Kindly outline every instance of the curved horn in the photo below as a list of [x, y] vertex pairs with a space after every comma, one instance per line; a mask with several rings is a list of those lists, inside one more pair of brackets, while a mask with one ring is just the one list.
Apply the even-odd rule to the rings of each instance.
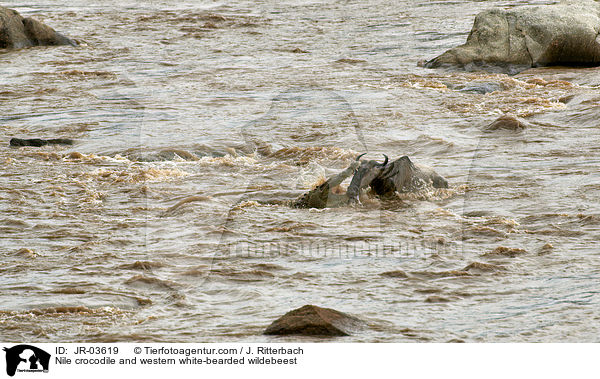
[[389, 159], [388, 159], [387, 155], [383, 154], [385, 158], [384, 162], [379, 165], [381, 166], [385, 166], [388, 162]]
[[358, 160], [363, 156], [367, 154], [366, 152], [362, 154], [360, 154], [360, 155], [356, 157], [356, 161], [360, 161]]

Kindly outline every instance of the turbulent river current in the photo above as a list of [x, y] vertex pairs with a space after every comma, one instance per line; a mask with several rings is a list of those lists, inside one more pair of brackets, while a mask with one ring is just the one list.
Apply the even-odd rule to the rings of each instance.
[[[367, 322], [366, 329], [335, 342], [525, 342], [599, 341], [600, 329], [600, 203], [600, 70], [596, 68], [535, 68], [514, 75], [424, 69], [417, 64], [465, 41], [476, 13], [494, 6], [506, 8], [556, 3], [552, 1], [279, 1], [70, 1], [42, 0], [34, 2], [4, 1], [3, 5], [35, 18], [80, 42], [79, 46], [43, 47], [0, 51], [0, 333], [4, 341], [72, 342], [151, 341], [178, 342], [316, 341], [312, 337], [264, 337], [261, 331], [280, 315], [309, 303], [349, 313]], [[384, 201], [366, 196], [361, 204], [325, 209], [293, 209], [286, 203], [338, 171], [364, 151], [369, 159], [409, 157], [415, 162], [431, 166], [448, 180], [450, 188], [425, 191]], [[72, 146], [9, 147], [10, 138], [73, 138]], [[526, 129], [487, 131], [485, 127], [504, 114], [520, 118]]]

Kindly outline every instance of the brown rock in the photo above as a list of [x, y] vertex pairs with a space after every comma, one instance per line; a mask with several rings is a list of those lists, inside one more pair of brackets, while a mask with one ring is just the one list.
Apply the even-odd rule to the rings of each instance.
[[409, 277], [407, 273], [401, 270], [397, 270], [393, 271], [390, 271], [379, 274], [382, 276], [397, 278], [407, 278]]
[[513, 258], [517, 256], [523, 255], [527, 253], [526, 250], [518, 248], [510, 248], [502, 246], [500, 246], [496, 248], [491, 252], [485, 254], [482, 256], [504, 256]]
[[0, 49], [5, 48], [21, 48], [35, 46], [76, 45], [76, 42], [64, 36], [48, 26], [38, 21], [31, 18], [23, 18], [19, 13], [14, 10], [5, 8], [0, 6]]
[[411, 272], [411, 275], [417, 278], [424, 279], [434, 279], [450, 277], [457, 277], [472, 276], [469, 272], [461, 270], [450, 270], [446, 271], [417, 271]]
[[34, 258], [40, 255], [31, 250], [27, 248], [22, 248], [15, 252], [15, 255], [17, 255], [28, 258]]
[[449, 299], [439, 296], [431, 296], [425, 299], [426, 304], [427, 303], [445, 303], [450, 301]]
[[494, 272], [504, 270], [502, 266], [491, 264], [484, 263], [480, 262], [473, 262], [466, 266], [463, 270], [469, 272], [479, 273]]
[[335, 310], [327, 308], [323, 308], [313, 305], [307, 305], [291, 311], [274, 321], [271, 325], [267, 327], [263, 334], [268, 335], [297, 335], [320, 336], [347, 336], [362, 326], [363, 322], [357, 318]]
[[502, 130], [521, 131], [525, 129], [526, 125], [521, 121], [515, 117], [510, 115], [503, 115], [490, 124], [485, 127], [484, 130], [489, 131]]
[[66, 157], [70, 159], [83, 159], [84, 157], [84, 155], [80, 153], [75, 151], [76, 152], [73, 152], [69, 153]]
[[298, 48], [293, 48], [295, 49], [290, 50], [291, 53], [302, 54], [308, 53], [308, 51]]
[[539, 249], [538, 254], [539, 255], [543, 255], [551, 253], [554, 248], [554, 246], [550, 243], [546, 243]]

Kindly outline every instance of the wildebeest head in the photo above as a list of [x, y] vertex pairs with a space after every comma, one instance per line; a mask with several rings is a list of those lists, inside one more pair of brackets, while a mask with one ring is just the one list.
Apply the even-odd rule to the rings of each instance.
[[350, 200], [355, 200], [357, 199], [361, 189], [368, 187], [374, 179], [381, 174], [388, 162], [388, 157], [384, 154], [385, 159], [383, 163], [380, 163], [374, 160], [364, 161], [361, 164], [358, 168], [347, 190], [347, 195]]

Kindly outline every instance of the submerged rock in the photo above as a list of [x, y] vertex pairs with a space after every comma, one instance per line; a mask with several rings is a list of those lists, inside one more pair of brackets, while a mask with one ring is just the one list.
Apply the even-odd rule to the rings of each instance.
[[74, 141], [70, 139], [63, 138], [51, 139], [42, 139], [36, 138], [32, 139], [28, 139], [12, 138], [10, 141], [10, 146], [28, 146], [39, 147], [51, 144], [66, 145], [72, 145]]
[[395, 278], [409, 278], [409, 275], [404, 271], [400, 270], [396, 270], [394, 271], [390, 271], [382, 273], [379, 275], [383, 276]]
[[479, 262], [473, 262], [466, 266], [463, 270], [464, 271], [471, 273], [476, 273], [480, 274], [484, 273], [501, 271], [505, 270], [503, 266], [491, 264]]
[[9, 48], [21, 48], [33, 46], [45, 46], [68, 45], [76, 46], [76, 42], [55, 31], [54, 29], [32, 18], [23, 18], [19, 13], [14, 10], [0, 6], [0, 49]]
[[434, 295], [434, 296], [427, 297], [425, 300], [426, 303], [446, 303], [451, 301], [450, 299], [443, 297]]
[[319, 307], [314, 305], [307, 305], [291, 311], [274, 321], [271, 325], [267, 327], [263, 334], [268, 335], [296, 335], [319, 336], [347, 336], [362, 326], [363, 322], [357, 318], [341, 312], [332, 309]]
[[513, 258], [527, 253], [526, 250], [519, 248], [512, 248], [501, 246], [500, 246], [496, 248], [491, 252], [486, 253], [482, 256], [503, 256]]
[[600, 3], [590, 0], [565, 0], [559, 4], [517, 8], [509, 10], [491, 9], [478, 14], [466, 43], [451, 49], [424, 64], [426, 68], [453, 67], [469, 70], [480, 69], [499, 72], [515, 73], [531, 67], [555, 65], [594, 66], [600, 65], [600, 41], [598, 37], [600, 28]]
[[504, 90], [504, 86], [500, 83], [494, 82], [472, 82], [472, 83], [461, 85], [455, 85], [447, 84], [447, 88], [461, 92], [473, 94], [485, 94], [493, 92], [500, 91]]
[[484, 127], [484, 131], [508, 130], [513, 131], [521, 131], [525, 129], [526, 125], [516, 117], [508, 115], [503, 115], [490, 124]]

